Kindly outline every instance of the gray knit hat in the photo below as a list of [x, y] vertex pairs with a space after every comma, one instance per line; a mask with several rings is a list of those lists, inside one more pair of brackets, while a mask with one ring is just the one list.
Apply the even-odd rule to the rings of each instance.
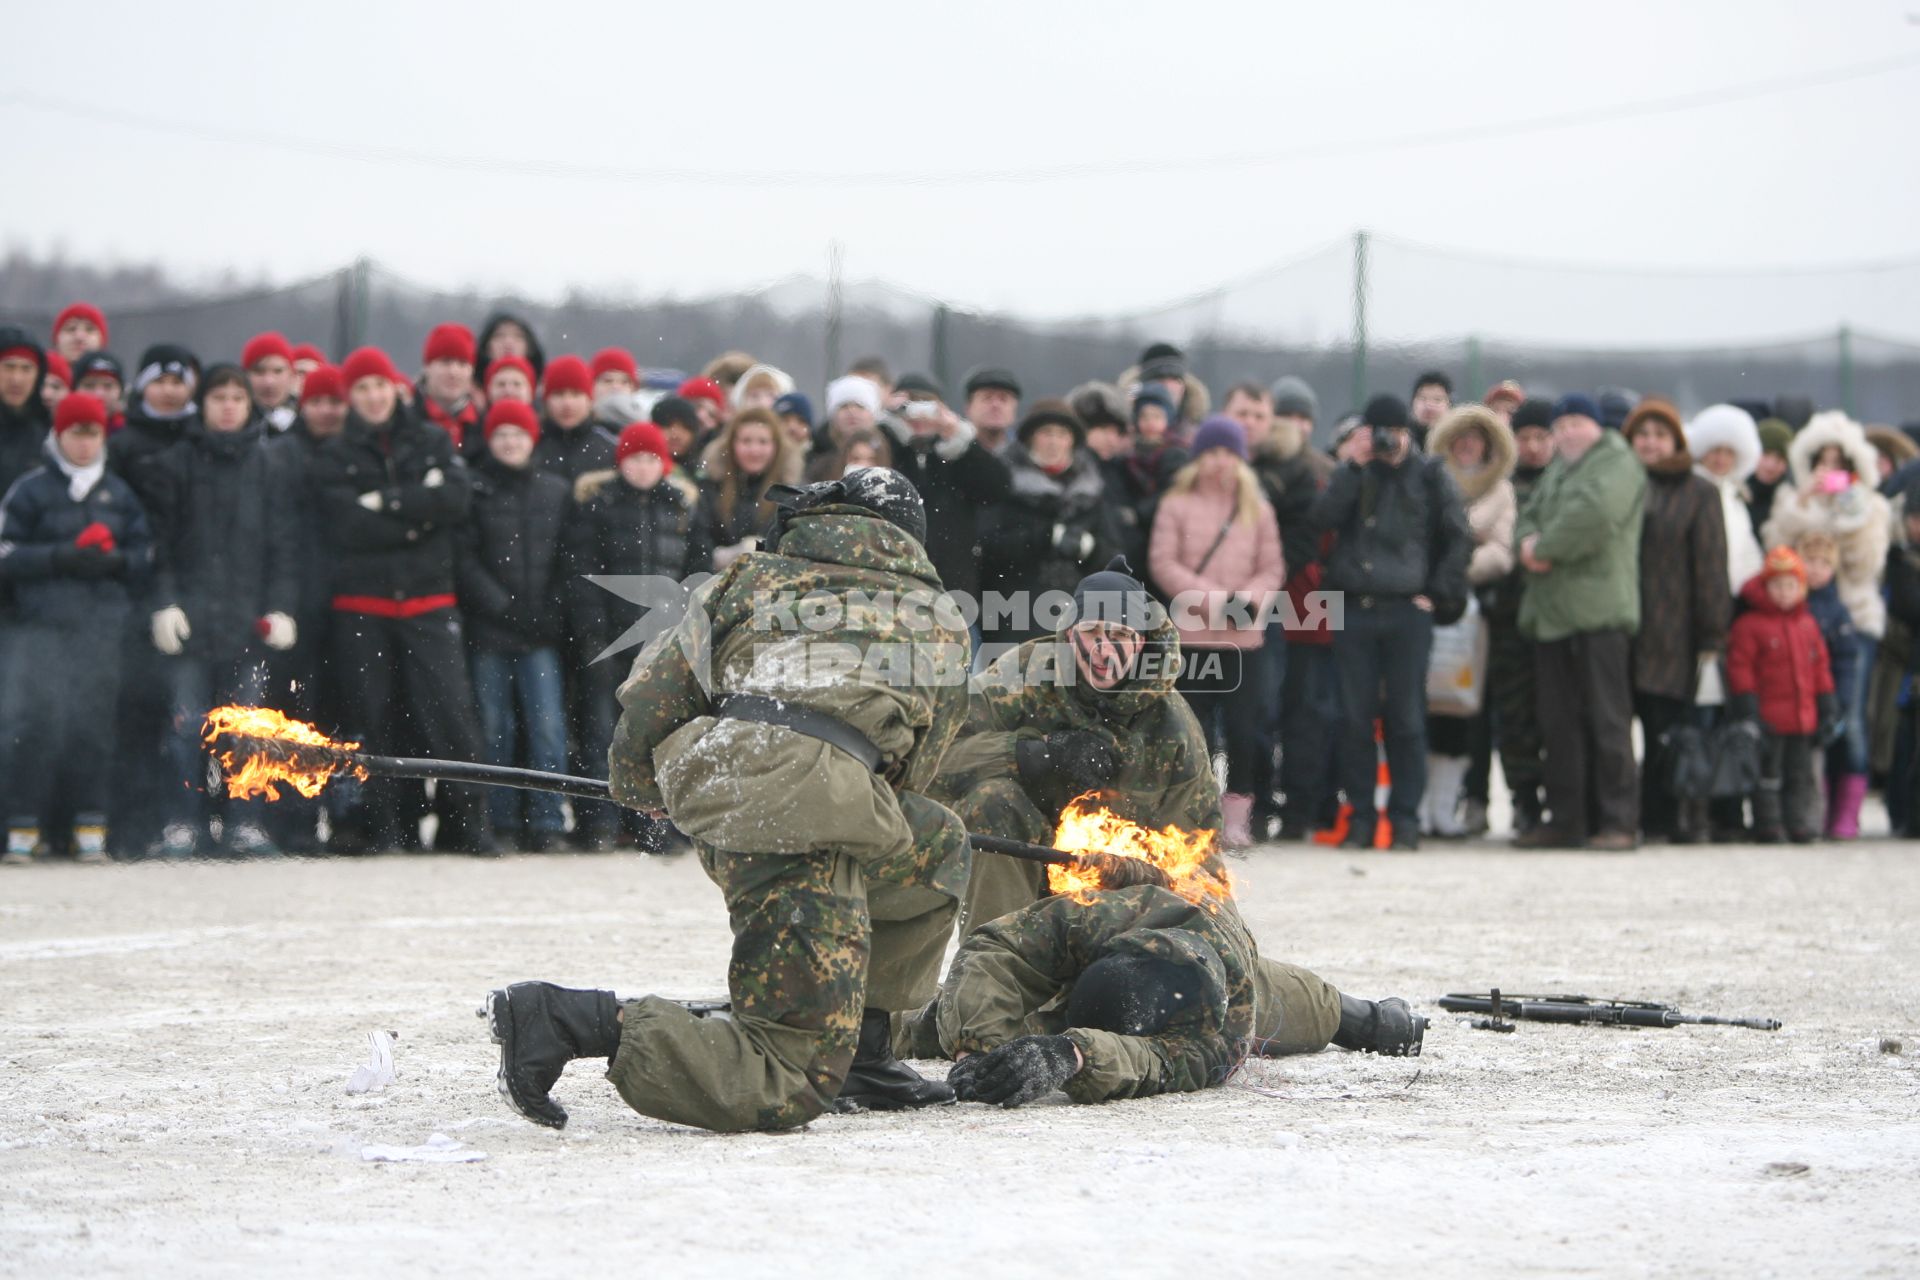
[[1277, 415], [1296, 415], [1312, 420], [1317, 418], [1317, 397], [1308, 383], [1298, 375], [1285, 375], [1272, 383], [1273, 412]]

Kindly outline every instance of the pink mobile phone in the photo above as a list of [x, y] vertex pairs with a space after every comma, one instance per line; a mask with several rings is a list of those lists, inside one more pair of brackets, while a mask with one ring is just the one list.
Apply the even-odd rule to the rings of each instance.
[[1835, 469], [1826, 473], [1822, 479], [1821, 484], [1822, 491], [1829, 494], [1838, 494], [1844, 491], [1850, 486], [1852, 477], [1846, 471]]

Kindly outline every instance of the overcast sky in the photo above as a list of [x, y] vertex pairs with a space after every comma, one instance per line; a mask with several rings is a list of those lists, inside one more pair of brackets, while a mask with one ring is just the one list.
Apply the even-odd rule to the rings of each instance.
[[[1912, 127], [1920, 115], [1920, 28], [1902, 3], [1371, 4], [1185, 3], [590, 3], [153, 5], [13, 6], [0, 108], [10, 159], [0, 239], [37, 250], [294, 279], [366, 254], [421, 283], [559, 293], [571, 286], [642, 296], [707, 294], [824, 270], [829, 240], [841, 240], [850, 277], [880, 277], [965, 303], [1051, 316], [1145, 307], [1244, 275], [1370, 226], [1388, 235], [1480, 252], [1585, 262], [1716, 267], [1823, 264], [1915, 256], [1920, 184]], [[1905, 68], [1725, 103], [1501, 137], [1381, 149], [1379, 140], [1527, 121], [1790, 79], [1904, 57]]]

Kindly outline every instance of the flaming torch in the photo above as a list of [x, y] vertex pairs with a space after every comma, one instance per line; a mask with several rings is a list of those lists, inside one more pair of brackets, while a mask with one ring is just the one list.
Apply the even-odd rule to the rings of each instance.
[[[483, 763], [368, 754], [359, 743], [329, 738], [314, 726], [266, 708], [224, 705], [208, 713], [202, 735], [231, 797], [280, 799], [282, 785], [312, 799], [336, 777], [404, 777], [547, 791], [588, 799], [612, 800], [608, 781]], [[1084, 902], [1092, 891], [1155, 883], [1200, 903], [1231, 898], [1231, 886], [1214, 853], [1213, 832], [1187, 833], [1171, 826], [1156, 832], [1129, 822], [1104, 809], [1082, 808], [1091, 798], [1083, 797], [1064, 810], [1053, 847], [969, 832], [973, 849], [1049, 865], [1050, 888]]]

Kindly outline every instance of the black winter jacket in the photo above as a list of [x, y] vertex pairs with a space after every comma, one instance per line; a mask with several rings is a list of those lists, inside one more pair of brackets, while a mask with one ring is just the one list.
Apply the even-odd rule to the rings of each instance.
[[583, 483], [568, 536], [567, 570], [570, 626], [582, 650], [590, 655], [603, 650], [636, 618], [634, 609], [607, 590], [586, 580], [588, 575], [673, 577], [677, 582], [712, 569], [713, 544], [695, 498], [689, 498], [688, 488], [669, 477], [648, 490], [638, 490], [610, 472]]
[[1039, 468], [1023, 445], [1014, 445], [1006, 455], [1011, 475], [1010, 495], [1002, 505], [983, 513], [981, 531], [983, 554], [983, 589], [1008, 594], [1024, 591], [1031, 594], [1027, 626], [998, 630], [994, 639], [1030, 638], [1050, 630], [1037, 607], [1039, 594], [1051, 591], [1071, 593], [1081, 577], [1107, 563], [1121, 549], [1121, 531], [1107, 498], [1098, 459], [1085, 449], [1077, 452], [1067, 470], [1056, 477]]
[[[442, 429], [423, 424], [401, 407], [387, 424], [376, 428], [351, 413], [341, 435], [323, 445], [314, 459], [312, 482], [333, 560], [333, 596], [375, 597], [399, 603], [455, 593], [455, 547], [470, 510], [471, 482], [467, 468], [455, 458], [450, 437]], [[364, 494], [378, 494], [377, 510], [361, 505]]]
[[25, 331], [13, 326], [0, 326], [0, 350], [22, 347], [37, 353], [39, 373], [26, 400], [17, 409], [0, 402], [0, 495], [18, 479], [43, 463], [42, 447], [50, 426], [50, 417], [42, 399], [46, 363], [42, 347]]
[[1397, 467], [1376, 460], [1362, 467], [1349, 463], [1338, 467], [1310, 512], [1314, 529], [1336, 533], [1337, 541], [1327, 558], [1323, 587], [1358, 595], [1407, 598], [1424, 594], [1433, 602], [1436, 621], [1444, 624], [1458, 619], [1469, 597], [1465, 569], [1473, 543], [1460, 493], [1441, 462], [1415, 450]]
[[108, 439], [107, 467], [130, 484], [145, 506], [151, 511], [154, 504], [153, 479], [151, 464], [156, 457], [185, 439], [188, 429], [198, 423], [198, 412], [189, 412], [178, 418], [161, 419], [150, 416], [142, 401], [136, 400], [129, 408], [125, 425]]
[[882, 419], [892, 434], [892, 465], [917, 488], [925, 505], [928, 531], [925, 548], [946, 589], [976, 595], [981, 585], [981, 550], [979, 531], [982, 513], [1006, 502], [1012, 489], [1008, 465], [979, 444], [969, 423], [950, 440], [902, 435], [896, 419], [889, 416]]
[[[146, 515], [132, 489], [109, 470], [79, 502], [70, 497], [70, 479], [51, 461], [16, 480], [0, 503], [0, 578], [11, 586], [13, 618], [28, 625], [62, 628], [97, 628], [116, 632], [125, 625], [132, 602], [151, 574], [154, 548]], [[113, 533], [116, 548], [109, 573], [92, 577], [56, 565], [83, 530], [98, 521]]]
[[472, 507], [461, 545], [458, 580], [460, 603], [470, 644], [480, 651], [517, 655], [557, 645], [563, 637], [563, 534], [569, 523], [572, 501], [568, 482], [531, 466], [515, 470], [485, 455], [472, 468]]
[[534, 466], [561, 477], [570, 487], [586, 473], [614, 468], [617, 439], [604, 428], [590, 420], [575, 428], [564, 429], [543, 418], [540, 438], [534, 454]]
[[269, 613], [297, 614], [301, 590], [298, 532], [299, 482], [284, 453], [268, 444], [263, 422], [257, 418], [233, 433], [212, 432], [196, 419], [179, 442], [151, 458], [145, 467], [156, 546], [156, 578], [149, 605], [154, 610], [176, 605], [186, 613], [190, 629], [185, 651], [189, 656], [220, 662], [237, 660], [256, 645], [258, 621]]
[[318, 497], [313, 486], [313, 470], [323, 442], [311, 434], [303, 418], [281, 435], [269, 438], [266, 448], [279, 455], [278, 461], [292, 484], [299, 598], [294, 616], [303, 622], [330, 611], [332, 592], [332, 555], [329, 541], [323, 529]]

